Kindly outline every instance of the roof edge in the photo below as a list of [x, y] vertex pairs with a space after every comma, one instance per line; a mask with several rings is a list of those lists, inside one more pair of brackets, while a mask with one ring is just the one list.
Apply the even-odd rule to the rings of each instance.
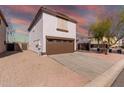
[[1, 10], [0, 11], [0, 15], [3, 21], [8, 28], [8, 26], [7, 22]]

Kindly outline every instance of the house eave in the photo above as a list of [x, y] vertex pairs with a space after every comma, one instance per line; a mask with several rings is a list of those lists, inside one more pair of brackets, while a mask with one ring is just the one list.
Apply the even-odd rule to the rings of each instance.
[[8, 26], [7, 22], [1, 10], [0, 11], [0, 15], [2, 19], [6, 26], [7, 28]]

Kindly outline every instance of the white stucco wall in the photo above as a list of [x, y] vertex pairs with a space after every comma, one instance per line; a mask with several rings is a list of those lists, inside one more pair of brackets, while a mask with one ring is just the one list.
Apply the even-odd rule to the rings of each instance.
[[59, 18], [52, 15], [45, 13], [43, 13], [43, 52], [46, 52], [46, 36], [52, 36], [59, 37], [70, 38], [74, 38], [75, 40], [75, 51], [76, 49], [76, 23], [75, 23], [68, 21], [67, 22], [68, 28], [68, 32], [57, 31], [56, 28], [57, 30], [57, 19]]
[[57, 31], [56, 28], [57, 30], [57, 18], [59, 18], [46, 13], [43, 13], [41, 18], [37, 23], [31, 30], [29, 33], [29, 50], [31, 50], [37, 52], [38, 50], [36, 46], [37, 43], [33, 43], [35, 42], [33, 41], [40, 40], [42, 45], [41, 50], [41, 52], [46, 53], [46, 36], [53, 36], [58, 37], [71, 38], [75, 39], [75, 51], [76, 49], [76, 23], [75, 23], [68, 21], [67, 20], [68, 28], [68, 32]]
[[[35, 52], [38, 52], [38, 48], [36, 46], [38, 43], [40, 39], [41, 44], [43, 44], [43, 38], [42, 40], [43, 36], [42, 34], [43, 30], [43, 25], [42, 16], [41, 18], [38, 22], [31, 30], [29, 33], [29, 50], [31, 50]], [[41, 51], [43, 51], [43, 47], [41, 47]]]
[[5, 50], [6, 52], [6, 44], [5, 46], [4, 41], [6, 41], [6, 26], [3, 21], [4, 20], [1, 20], [0, 29], [0, 53], [4, 52]]

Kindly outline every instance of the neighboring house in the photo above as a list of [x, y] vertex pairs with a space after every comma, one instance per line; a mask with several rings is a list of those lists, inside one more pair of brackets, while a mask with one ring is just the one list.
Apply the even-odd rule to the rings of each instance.
[[88, 36], [82, 36], [81, 33], [77, 32], [76, 35], [77, 43], [76, 41], [77, 45], [77, 50], [89, 50], [89, 46], [90, 40]]
[[122, 46], [124, 46], [124, 37], [122, 40]]
[[[123, 42], [123, 39], [120, 39], [120, 40], [110, 47], [115, 47], [122, 46]], [[97, 40], [94, 38], [92, 38], [91, 41], [91, 45], [97, 46], [98, 44]], [[112, 42], [114, 43], [117, 39], [116, 37], [114, 38], [112, 38], [111, 41]], [[103, 40], [103, 42], [108, 40], [104, 37]], [[101, 44], [102, 44], [101, 40], [100, 43]]]
[[52, 10], [42, 7], [41, 7], [35, 17], [28, 29], [29, 33], [29, 49], [33, 51], [38, 52], [38, 47], [39, 43], [41, 44], [40, 49], [41, 47], [41, 53], [44, 54], [52, 54], [67, 53], [76, 51], [76, 32], [77, 26], [76, 28], [77, 23], [76, 21], [69, 17], [61, 13], [56, 11], [57, 10]]
[[15, 36], [15, 32], [11, 24], [9, 23], [7, 24], [9, 25], [8, 28], [6, 30], [6, 41], [7, 45], [9, 43], [14, 43], [15, 42], [15, 38], [14, 34]]
[[8, 26], [8, 25], [2, 12], [1, 10], [0, 12], [0, 53], [4, 52], [5, 50], [6, 52], [6, 30]]

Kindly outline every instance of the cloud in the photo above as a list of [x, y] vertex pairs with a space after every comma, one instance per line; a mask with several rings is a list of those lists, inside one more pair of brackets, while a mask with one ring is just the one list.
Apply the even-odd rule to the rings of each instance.
[[40, 6], [36, 5], [38, 6], [32, 5], [6, 5], [4, 6], [0, 6], [0, 8], [5, 12], [4, 15], [5, 13], [7, 17], [12, 18], [16, 18], [14, 17], [19, 18], [20, 18], [31, 21], [33, 17], [33, 15], [34, 17], [37, 12]]
[[28, 32], [24, 31], [20, 29], [18, 29], [14, 32], [23, 34], [25, 35], [28, 35]]
[[99, 9], [100, 8], [96, 5], [77, 5], [76, 7], [80, 9], [87, 10], [92, 10], [90, 11], [95, 10]]
[[95, 12], [99, 12], [104, 10], [104, 6], [100, 5], [102, 6], [96, 5], [78, 5], [74, 7], [77, 7], [79, 9], [88, 11], [92, 12], [91, 11]]
[[40, 6], [36, 5], [38, 6], [33, 5], [35, 6], [29, 5], [10, 5], [6, 6], [6, 8], [10, 8], [8, 9], [14, 12], [19, 12], [23, 13], [34, 14], [34, 11], [35, 13], [37, 9], [38, 10]]
[[80, 27], [78, 27], [78, 31], [76, 32], [79, 32], [81, 36], [88, 36], [88, 30]]
[[[70, 6], [67, 7], [67, 6], [66, 7], [64, 6], [62, 7], [62, 6], [46, 6], [50, 8], [52, 8], [55, 9], [57, 11], [61, 12], [61, 13], [63, 13], [74, 19], [80, 24], [85, 24], [86, 22], [85, 18], [76, 12], [76, 11], [73, 11], [73, 9], [70, 8], [67, 8], [70, 7]], [[72, 6], [71, 6], [72, 7]], [[73, 7], [74, 7], [74, 6]]]
[[84, 17], [74, 13], [73, 13], [69, 16], [74, 19], [79, 23], [77, 24], [82, 24], [82, 25], [86, 23], [87, 22], [85, 18]]
[[25, 25], [29, 25], [30, 22], [27, 20], [16, 18], [11, 18], [10, 20], [12, 24], [16, 24]]

